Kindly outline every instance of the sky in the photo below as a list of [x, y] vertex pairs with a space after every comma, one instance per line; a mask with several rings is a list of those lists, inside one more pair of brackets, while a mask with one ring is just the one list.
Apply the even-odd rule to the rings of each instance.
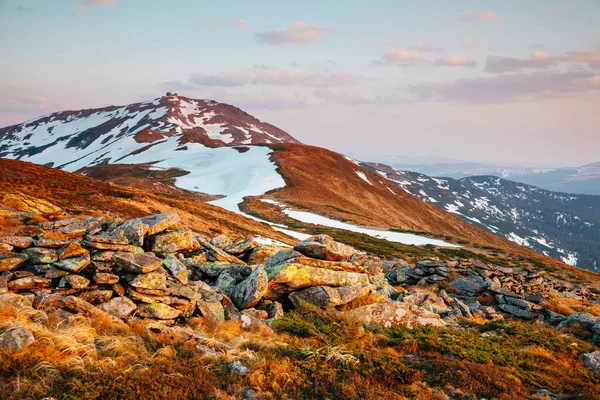
[[600, 0], [538, 0], [518, 1], [454, 0], [288, 1], [119, 0], [0, 0], [0, 128], [56, 111], [118, 105], [150, 100], [172, 91], [194, 98], [208, 98], [236, 105], [260, 119], [280, 127], [301, 141], [365, 159], [401, 155], [430, 160], [453, 159], [508, 165], [539, 166], [576, 166], [600, 160]]

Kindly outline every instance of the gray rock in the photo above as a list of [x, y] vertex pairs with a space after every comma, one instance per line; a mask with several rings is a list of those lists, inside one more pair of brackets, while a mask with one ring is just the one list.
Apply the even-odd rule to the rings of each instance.
[[584, 312], [578, 312], [570, 315], [558, 326], [559, 329], [575, 324], [579, 324], [583, 329], [591, 330], [594, 325], [599, 322], [600, 318], [594, 316], [588, 313]]
[[55, 250], [50, 249], [46, 248], [32, 247], [32, 248], [25, 249], [23, 253], [27, 255], [29, 259], [32, 264], [49, 264], [54, 262], [58, 260], [58, 257]]
[[100, 310], [104, 311], [118, 318], [124, 318], [130, 315], [137, 307], [135, 303], [126, 297], [116, 297], [106, 302], [102, 303], [97, 306]]
[[73, 258], [69, 258], [65, 259], [52, 263], [52, 266], [66, 271], [74, 273], [78, 273], [85, 269], [91, 262], [89, 254], [82, 257]]
[[508, 304], [502, 304], [498, 306], [502, 311], [523, 319], [533, 320], [537, 318], [538, 314], [516, 306]]
[[593, 371], [600, 374], [600, 349], [599, 351], [595, 351], [590, 353], [583, 354], [581, 357], [585, 365]]
[[174, 212], [168, 212], [170, 213], [158, 214], [144, 217], [140, 219], [142, 223], [148, 226], [147, 235], [151, 236], [161, 232], [180, 222], [180, 218], [178, 214]]
[[162, 263], [162, 261], [154, 255], [149, 253], [137, 254], [117, 252], [112, 255], [112, 259], [116, 265], [127, 272], [136, 273], [148, 273], [154, 271], [160, 267]]
[[321, 308], [328, 308], [346, 304], [349, 303], [359, 297], [366, 296], [371, 290], [371, 285], [355, 285], [353, 286], [345, 286], [337, 287], [319, 286], [307, 288], [290, 294], [289, 297], [296, 308], [301, 308], [303, 301]]
[[245, 366], [239, 361], [233, 361], [235, 362], [231, 363], [229, 367], [231, 374], [243, 376], [248, 374], [249, 372], [249, 368]]
[[13, 328], [6, 331], [0, 335], [0, 348], [11, 351], [16, 351], [20, 349], [29, 345], [35, 341], [34, 337], [30, 330], [23, 328]]
[[456, 289], [456, 295], [459, 297], [476, 297], [487, 290], [489, 284], [485, 280], [478, 276], [470, 276], [468, 277], [455, 279], [450, 285], [450, 288]]
[[119, 237], [125, 237], [128, 241], [128, 243], [134, 245], [139, 246], [143, 246], [144, 242], [144, 237], [149, 229], [149, 225], [143, 223], [141, 219], [135, 218], [126, 221], [108, 233], [110, 236]]
[[248, 307], [252, 307], [257, 304], [266, 293], [268, 288], [268, 276], [262, 265], [260, 265], [255, 267], [254, 271], [245, 279], [241, 282], [230, 287], [224, 290], [230, 295], [231, 299], [237, 308], [241, 310]]
[[165, 267], [169, 270], [173, 277], [175, 277], [182, 285], [187, 285], [188, 281], [188, 272], [186, 266], [173, 254], [167, 254], [164, 258], [162, 262]]
[[597, 322], [596, 324], [591, 327], [591, 331], [597, 334], [600, 334], [600, 322]]

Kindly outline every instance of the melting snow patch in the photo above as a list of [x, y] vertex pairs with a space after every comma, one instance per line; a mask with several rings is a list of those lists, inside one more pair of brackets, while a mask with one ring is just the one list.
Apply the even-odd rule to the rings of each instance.
[[363, 180], [372, 185], [372, 184], [368, 179], [366, 175], [361, 171], [355, 171], [358, 176]]

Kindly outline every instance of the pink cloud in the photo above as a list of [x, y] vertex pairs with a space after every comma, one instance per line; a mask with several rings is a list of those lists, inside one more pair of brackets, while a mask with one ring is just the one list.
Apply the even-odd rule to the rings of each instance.
[[243, 86], [249, 82], [249, 78], [247, 75], [240, 73], [228, 73], [224, 74], [217, 75], [211, 74], [193, 74], [189, 80], [190, 84], [197, 86], [210, 87], [230, 87]]
[[278, 30], [256, 33], [255, 36], [258, 42], [274, 46], [288, 44], [304, 44], [322, 40], [326, 34], [333, 31], [333, 28], [322, 26], [315, 26], [298, 21], [294, 21], [291, 26]]
[[386, 53], [380, 58], [382, 59], [374, 62], [377, 64], [387, 64], [408, 65], [415, 65], [429, 62], [428, 61], [427, 58], [423, 56], [414, 54], [408, 50], [404, 49], [393, 49]]
[[436, 60], [433, 64], [437, 66], [450, 66], [471, 67], [475, 67], [477, 64], [475, 60], [466, 56], [458, 56], [450, 55], [443, 58]]
[[596, 67], [600, 66], [600, 50], [589, 50], [577, 49], [577, 50], [560, 54], [553, 55], [546, 52], [538, 51], [533, 53], [527, 58], [508, 57], [496, 55], [489, 55], [486, 62], [485, 70], [489, 72], [508, 72], [517, 71], [528, 68], [533, 69], [545, 69], [562, 63], [579, 64], [586, 64], [591, 67]]
[[204, 23], [213, 25], [217, 25], [221, 23], [217, 18], [211, 17], [204, 17], [203, 20]]
[[237, 19], [233, 24], [234, 27], [241, 29], [247, 29], [251, 27], [251, 25], [247, 20], [243, 19]]
[[444, 46], [433, 46], [421, 44], [417, 44], [415, 45], [411, 45], [408, 49], [413, 50], [419, 52], [437, 52], [442, 51], [444, 50]]
[[345, 72], [341, 71], [327, 74], [306, 72], [298, 69], [257, 68], [254, 73], [253, 83], [275, 85], [283, 86], [288, 85], [297, 85], [313, 87], [330, 86], [342, 86], [354, 83], [357, 79], [356, 75], [350, 72]]

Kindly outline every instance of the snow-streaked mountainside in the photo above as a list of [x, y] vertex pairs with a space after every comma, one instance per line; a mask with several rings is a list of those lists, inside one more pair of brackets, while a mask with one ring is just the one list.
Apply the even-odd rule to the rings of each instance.
[[415, 172], [397, 171], [383, 164], [363, 163], [362, 166], [376, 172], [390, 180], [406, 191], [438, 207], [446, 210], [484, 229], [542, 253], [560, 259], [566, 263], [594, 270], [600, 270], [600, 196], [580, 195], [553, 192], [536, 187], [491, 176], [479, 176], [463, 178], [458, 180], [450, 178], [435, 178]]
[[418, 164], [410, 164], [392, 163], [391, 165], [394, 169], [399, 170], [418, 172], [430, 176], [440, 176], [458, 179], [471, 176], [480, 176], [485, 175], [494, 176], [536, 186], [553, 191], [580, 194], [600, 195], [600, 162], [577, 167], [559, 168], [532, 168], [502, 167], [484, 164], [459, 162], [452, 162], [448, 163]]

